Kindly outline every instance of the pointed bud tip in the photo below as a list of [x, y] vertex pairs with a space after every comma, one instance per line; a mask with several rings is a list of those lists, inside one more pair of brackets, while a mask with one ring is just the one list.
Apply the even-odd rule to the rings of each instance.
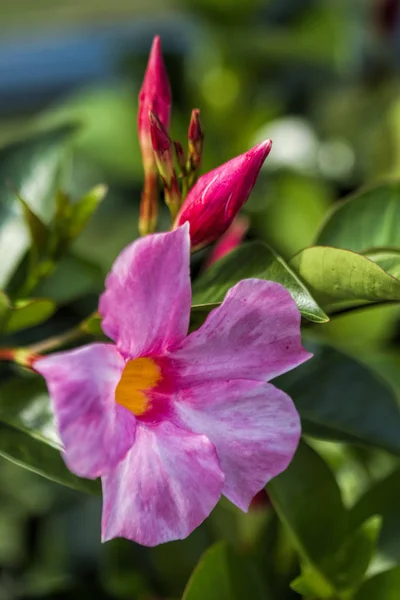
[[164, 62], [161, 47], [161, 41], [160, 36], [156, 36], [153, 40], [143, 81], [139, 94], [138, 129], [141, 143], [144, 147], [147, 142], [146, 136], [148, 135], [149, 129], [148, 113], [150, 109], [154, 111], [160, 120], [167, 129], [169, 129], [171, 101], [171, 91], [167, 73]]
[[264, 158], [266, 158], [270, 152], [272, 147], [272, 143], [273, 143], [271, 139], [267, 139], [254, 147], [253, 150], [254, 150], [261, 153], [260, 154], [264, 155]]
[[193, 109], [191, 115], [189, 126], [188, 135], [189, 140], [196, 141], [203, 138], [204, 136], [200, 120], [200, 109]]
[[162, 55], [162, 50], [161, 39], [159, 35], [155, 35], [153, 39], [149, 55], [149, 59], [148, 62], [151, 63], [159, 60], [163, 60]]

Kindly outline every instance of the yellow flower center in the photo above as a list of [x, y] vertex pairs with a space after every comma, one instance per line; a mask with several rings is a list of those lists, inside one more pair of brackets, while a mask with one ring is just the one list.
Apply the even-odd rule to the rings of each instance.
[[157, 364], [150, 358], [138, 358], [128, 361], [123, 371], [121, 378], [116, 388], [115, 397], [117, 403], [125, 407], [137, 416], [143, 415], [149, 407], [150, 401], [145, 392], [154, 388], [161, 378], [161, 371]]

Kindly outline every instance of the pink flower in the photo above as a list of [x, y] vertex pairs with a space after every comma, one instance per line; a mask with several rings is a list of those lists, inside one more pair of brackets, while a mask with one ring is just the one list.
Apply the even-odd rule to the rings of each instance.
[[200, 177], [187, 196], [178, 214], [175, 226], [179, 226], [189, 221], [192, 248], [196, 249], [213, 242], [226, 231], [251, 193], [260, 170], [271, 149], [272, 142], [268, 140]]
[[212, 311], [200, 329], [187, 336], [191, 303], [189, 267], [190, 245], [188, 225], [171, 232], [147, 236], [129, 245], [118, 257], [108, 277], [100, 303], [104, 332], [116, 343], [96, 343], [39, 359], [34, 367], [46, 378], [68, 468], [78, 475], [90, 478], [101, 476], [103, 493], [102, 540], [121, 536], [149, 546], [186, 537], [207, 517], [223, 494], [243, 510], [247, 509], [253, 497], [271, 479], [287, 467], [297, 447], [300, 433], [299, 416], [290, 398], [267, 381], [297, 366], [311, 356], [301, 345], [299, 311], [287, 290], [279, 284], [255, 279], [244, 280], [230, 290], [221, 306]]

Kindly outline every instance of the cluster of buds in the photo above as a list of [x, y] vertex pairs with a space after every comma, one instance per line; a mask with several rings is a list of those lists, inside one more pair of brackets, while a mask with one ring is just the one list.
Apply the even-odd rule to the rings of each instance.
[[145, 174], [145, 183], [142, 196], [139, 227], [141, 235], [155, 231], [157, 221], [158, 183], [157, 170], [163, 184], [165, 201], [170, 210], [173, 229], [189, 221], [192, 249], [197, 250], [215, 241], [227, 231], [234, 221], [237, 214], [250, 195], [260, 170], [271, 149], [272, 142], [268, 140], [259, 144], [245, 153], [198, 178], [202, 158], [204, 137], [198, 108], [192, 111], [188, 132], [188, 145], [186, 153], [181, 143], [172, 140], [169, 133], [171, 98], [171, 92], [161, 50], [160, 39], [157, 35], [153, 42], [144, 81], [139, 96], [139, 115], [138, 119], [139, 135]]

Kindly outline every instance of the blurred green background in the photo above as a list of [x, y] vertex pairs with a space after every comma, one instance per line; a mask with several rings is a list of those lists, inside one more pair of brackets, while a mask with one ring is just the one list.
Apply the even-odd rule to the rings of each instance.
[[[73, 177], [67, 186], [76, 195], [100, 182], [110, 185], [110, 192], [74, 248], [87, 262], [82, 294], [72, 294], [71, 287], [80, 285], [73, 272], [54, 284], [50, 295], [57, 296], [63, 306], [53, 319], [39, 330], [27, 331], [21, 344], [67, 328], [94, 310], [103, 278], [120, 249], [137, 236], [137, 221], [142, 172], [136, 128], [137, 97], [153, 35], [160, 33], [173, 92], [172, 137], [184, 141], [191, 108], [200, 107], [205, 136], [204, 171], [214, 167], [269, 136], [274, 146], [245, 210], [251, 220], [250, 236], [267, 242], [286, 258], [310, 244], [330, 205], [359, 186], [400, 172], [400, 5], [394, 0], [85, 0], [18, 0], [0, 3], [0, 144], [36, 128], [72, 121], [83, 125], [74, 143]], [[293, 552], [270, 506], [262, 502], [245, 515], [223, 501], [212, 515], [188, 540], [149, 550], [121, 540], [100, 545], [100, 499], [67, 489], [0, 459], [0, 599], [131, 599], [150, 600], [180, 597], [189, 576], [203, 551], [216, 539], [230, 539], [245, 553], [256, 556], [265, 598], [286, 599], [300, 597], [287, 586], [298, 568]], [[398, 309], [377, 309], [372, 326], [365, 327], [364, 316], [339, 319], [323, 330], [333, 346], [340, 336], [340, 348], [361, 346], [366, 340], [397, 339]], [[345, 458], [327, 445], [323, 449], [350, 499], [361, 493], [367, 475], [372, 478], [377, 468], [381, 476], [392, 464], [386, 455], [355, 452]], [[1, 365], [2, 382], [12, 382], [12, 368]]]

